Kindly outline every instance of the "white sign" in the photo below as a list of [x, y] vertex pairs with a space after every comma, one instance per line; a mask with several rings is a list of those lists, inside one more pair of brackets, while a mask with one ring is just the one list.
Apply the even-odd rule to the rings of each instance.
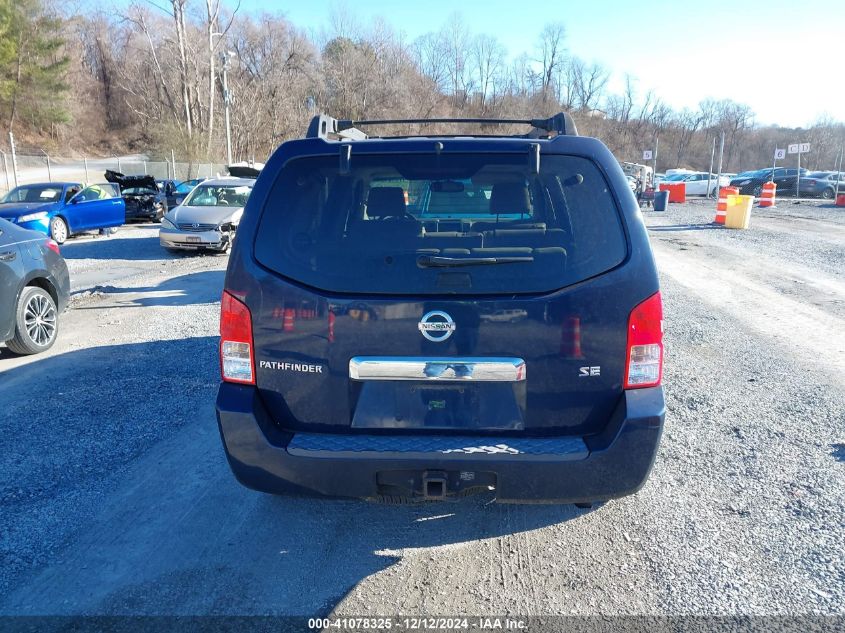
[[801, 143], [800, 146], [800, 153], [808, 153], [810, 150], [810, 144], [808, 143]]
[[802, 153], [806, 153], [810, 151], [810, 143], [802, 143], [800, 144], [790, 144], [788, 147], [788, 153], [793, 154]]
[[652, 151], [650, 150], [644, 150], [643, 153], [643, 160], [651, 160], [653, 156]]
[[774, 159], [777, 160], [781, 160], [785, 158], [786, 154], [786, 150], [782, 149], [777, 149], [775, 150]]
[[790, 154], [794, 154], [799, 153], [800, 144], [790, 144], [788, 147], [788, 153]]

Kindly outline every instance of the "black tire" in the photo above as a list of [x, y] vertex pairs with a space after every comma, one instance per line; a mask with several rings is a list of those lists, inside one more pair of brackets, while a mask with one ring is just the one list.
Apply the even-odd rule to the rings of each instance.
[[760, 198], [759, 197], [761, 196], [762, 192], [762, 185], [758, 185], [754, 187], [753, 192], [754, 197]]
[[592, 509], [596, 503], [592, 502], [580, 502], [574, 504], [577, 508], [582, 509]]
[[28, 286], [22, 291], [16, 310], [16, 324], [14, 337], [7, 342], [8, 349], [17, 354], [26, 355], [43, 352], [52, 347], [58, 334], [58, 312], [54, 301], [50, 294], [40, 287]]
[[66, 222], [61, 216], [54, 216], [50, 222], [50, 234], [52, 239], [59, 244], [63, 244], [69, 236], [69, 230]]
[[826, 200], [830, 200], [834, 198], [835, 193], [834, 189], [830, 188], [827, 188], [822, 191], [821, 196], [822, 198]]

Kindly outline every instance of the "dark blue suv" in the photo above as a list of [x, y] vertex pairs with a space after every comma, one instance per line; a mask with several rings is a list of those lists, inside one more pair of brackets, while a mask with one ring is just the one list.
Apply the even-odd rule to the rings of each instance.
[[[549, 119], [483, 122], [532, 125], [524, 136], [460, 136], [368, 137], [360, 128], [431, 123], [427, 121], [348, 121], [319, 116], [312, 121], [306, 138], [283, 143], [261, 172], [245, 210], [231, 254], [222, 301], [220, 354], [223, 380], [216, 403], [218, 421], [229, 463], [240, 483], [271, 493], [304, 493], [388, 500], [438, 499], [493, 489], [498, 501], [591, 503], [634, 493], [643, 485], [653, 464], [664, 421], [662, 311], [656, 268], [637, 202], [617, 161], [599, 140], [578, 136], [570, 116], [561, 113]], [[468, 118], [447, 123], [480, 123]]]

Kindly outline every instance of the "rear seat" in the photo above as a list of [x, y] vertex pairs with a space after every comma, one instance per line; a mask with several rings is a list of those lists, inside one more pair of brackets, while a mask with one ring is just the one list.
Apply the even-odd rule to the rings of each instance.
[[566, 247], [566, 233], [561, 229], [501, 229], [483, 232], [483, 246], [488, 247], [529, 247], [533, 248], [552, 247]]
[[483, 246], [483, 237], [481, 233], [463, 233], [455, 231], [453, 232], [426, 232], [419, 241], [420, 247], [426, 249], [430, 248], [445, 249], [457, 248], [464, 249], [479, 248]]
[[533, 248], [525, 247], [497, 248], [493, 247], [475, 248], [471, 249], [471, 255], [475, 257], [534, 257], [536, 261], [542, 261], [542, 265], [557, 266], [565, 266], [567, 254], [566, 248], [554, 246], [556, 247], [545, 247]]

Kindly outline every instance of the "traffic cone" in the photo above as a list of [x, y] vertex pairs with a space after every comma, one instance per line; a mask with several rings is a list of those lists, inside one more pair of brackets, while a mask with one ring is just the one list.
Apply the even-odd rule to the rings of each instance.
[[720, 187], [717, 204], [716, 216], [714, 222], [718, 224], [724, 225], [726, 217], [727, 205], [727, 195], [739, 195], [739, 189], [736, 187]]
[[759, 201], [759, 207], [764, 208], [775, 207], [776, 199], [776, 191], [777, 185], [773, 182], [767, 182], [762, 185], [761, 195]]

